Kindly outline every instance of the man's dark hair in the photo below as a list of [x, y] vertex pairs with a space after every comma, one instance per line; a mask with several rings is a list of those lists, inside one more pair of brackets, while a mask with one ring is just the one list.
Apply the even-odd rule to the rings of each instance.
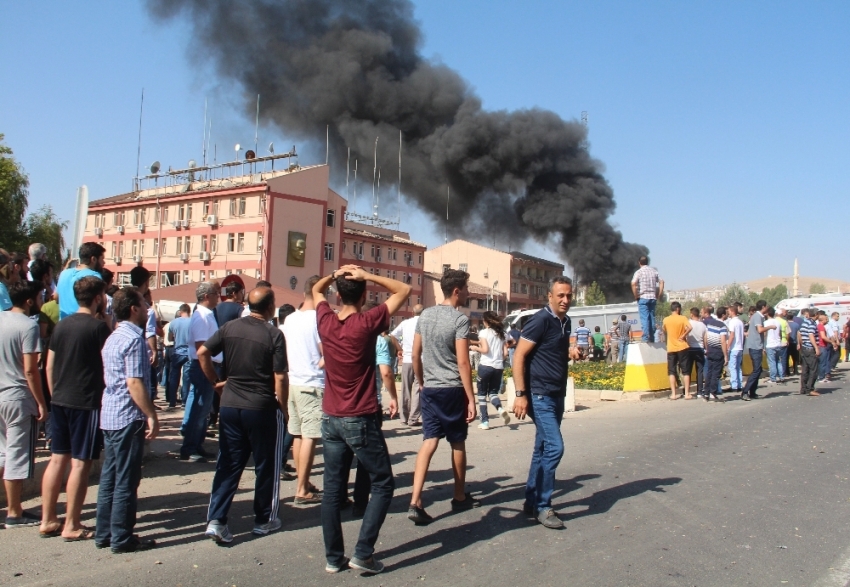
[[40, 258], [35, 260], [30, 268], [30, 272], [34, 281], [38, 282], [42, 282], [44, 277], [48, 275], [50, 271], [55, 267], [53, 265], [48, 259]]
[[827, 315], [826, 311], [822, 310], [818, 310], [817, 313], [818, 316], [827, 316]]
[[700, 310], [696, 307], [692, 307], [690, 310], [691, 317], [692, 316], [698, 318], [700, 314]]
[[9, 286], [8, 289], [9, 296], [13, 305], [18, 308], [24, 308], [28, 300], [36, 300], [39, 293], [44, 289], [42, 284], [31, 281], [19, 281]]
[[130, 272], [130, 277], [131, 285], [138, 288], [149, 282], [150, 276], [150, 271], [142, 266], [135, 266]]
[[113, 283], [108, 286], [106, 290], [107, 295], [112, 296], [121, 288], [118, 285]]
[[180, 305], [176, 314], [175, 319], [179, 318], [181, 313], [186, 313], [191, 315], [191, 308], [188, 304], [184, 303]]
[[548, 291], [552, 292], [555, 285], [558, 284], [563, 284], [572, 286], [572, 281], [569, 277], [563, 276], [558, 276], [551, 279], [549, 283]]
[[249, 310], [254, 313], [265, 315], [269, 308], [273, 308], [275, 304], [274, 291], [269, 287], [264, 287], [262, 288], [255, 288], [255, 292], [258, 289], [264, 289], [263, 295], [256, 302], [251, 303], [249, 299]]
[[766, 301], [764, 300], [758, 300], [755, 305], [756, 311], [760, 311], [768, 305]]
[[649, 264], [649, 260], [648, 256], [644, 255], [639, 258], [639, 264], [643, 266], [647, 265]]
[[271, 283], [265, 280], [258, 280], [255, 287], [272, 287]]
[[716, 316], [717, 314], [718, 319], [723, 319], [727, 314], [727, 307], [723, 306], [719, 306], [716, 311]]
[[101, 268], [100, 272], [102, 280], [109, 285], [111, 284], [114, 278], [114, 273], [110, 270], [106, 268]]
[[775, 308], [771, 306], [769, 306], [767, 310], [767, 313], [770, 318], [774, 318], [775, 316]]
[[707, 312], [709, 316], [713, 314], [714, 314], [714, 307], [710, 305], [708, 305], [703, 308], [705, 312]]
[[141, 306], [143, 302], [142, 296], [137, 288], [129, 286], [116, 292], [113, 298], [113, 313], [118, 321], [125, 321], [129, 319], [131, 314], [131, 308], [134, 306]]
[[89, 263], [92, 257], [100, 257], [105, 254], [106, 250], [103, 246], [95, 242], [86, 242], [81, 245], [78, 251], [80, 263], [86, 265]]
[[595, 326], [594, 329], [595, 332], [600, 332], [600, 328], [599, 326]]
[[620, 320], [625, 322], [626, 320], [627, 322], [627, 317], [624, 313], [622, 316], [621, 314]]
[[245, 289], [243, 285], [237, 281], [231, 281], [226, 287], [225, 293], [227, 298], [233, 298], [236, 294]]
[[76, 281], [73, 286], [74, 296], [76, 300], [81, 307], [89, 307], [97, 296], [103, 294], [106, 288], [106, 283], [100, 278], [92, 276], [86, 276]]
[[469, 273], [460, 270], [448, 269], [443, 274], [441, 277], [440, 282], [441, 291], [445, 297], [450, 297], [453, 293], [455, 289], [462, 289], [467, 285], [469, 278]]
[[306, 299], [312, 299], [313, 297], [312, 289], [315, 285], [320, 279], [319, 275], [314, 275], [306, 280], [304, 290], [304, 294]]
[[675, 301], [670, 304], [671, 311], [676, 311], [677, 309], [680, 313], [682, 308], [682, 307], [680, 302], [676, 301]]
[[344, 305], [354, 305], [358, 303], [362, 297], [366, 289], [366, 282], [347, 279], [344, 273], [336, 278], [335, 282], [337, 291]]
[[297, 310], [290, 304], [285, 304], [278, 309], [278, 318], [279, 324], [283, 324], [288, 316], [294, 313]]
[[810, 317], [813, 310], [809, 308], [803, 308], [800, 312], [800, 314]]

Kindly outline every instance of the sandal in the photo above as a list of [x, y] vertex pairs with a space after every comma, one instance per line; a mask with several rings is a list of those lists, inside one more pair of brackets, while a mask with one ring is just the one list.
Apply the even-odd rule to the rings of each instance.
[[47, 538], [56, 537], [61, 535], [63, 524], [58, 522], [56, 528], [52, 530], [44, 531], [40, 530], [38, 535], [42, 538]]
[[673, 400], [677, 400], [682, 396], [677, 395], [672, 395], [668, 398], [672, 401]]
[[314, 493], [308, 497], [304, 497], [294, 496], [294, 505], [307, 505], [318, 504], [322, 503], [322, 498], [318, 494]]
[[88, 540], [94, 538], [94, 532], [87, 528], [83, 528], [77, 536], [73, 537], [64, 537], [64, 542], [72, 542]]
[[696, 399], [696, 397], [692, 395], [688, 396], [686, 394], [683, 399], [687, 400], [691, 400]]

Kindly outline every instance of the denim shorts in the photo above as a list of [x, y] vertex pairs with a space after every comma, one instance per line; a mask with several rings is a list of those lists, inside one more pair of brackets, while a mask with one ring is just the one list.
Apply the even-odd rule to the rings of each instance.
[[466, 420], [468, 399], [463, 387], [437, 388], [424, 387], [420, 394], [420, 406], [422, 417], [423, 439], [436, 438], [444, 438], [451, 443], [462, 442], [466, 440], [468, 432], [468, 425]]

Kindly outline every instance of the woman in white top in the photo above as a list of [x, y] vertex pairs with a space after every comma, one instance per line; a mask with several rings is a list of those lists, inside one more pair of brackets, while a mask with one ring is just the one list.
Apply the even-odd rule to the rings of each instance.
[[489, 430], [488, 399], [498, 411], [506, 424], [510, 422], [510, 415], [503, 407], [498, 396], [501, 386], [505, 360], [508, 355], [508, 342], [513, 340], [505, 330], [500, 318], [495, 312], [487, 311], [482, 317], [486, 327], [478, 332], [478, 344], [470, 346], [471, 350], [477, 350], [480, 354], [480, 359], [478, 371], [478, 395], [479, 411], [481, 422], [478, 427], [484, 430]]

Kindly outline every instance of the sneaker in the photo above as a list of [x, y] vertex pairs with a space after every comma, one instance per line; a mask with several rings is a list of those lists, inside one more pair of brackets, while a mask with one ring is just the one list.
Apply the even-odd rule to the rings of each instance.
[[255, 523], [252, 534], [260, 536], [264, 536], [281, 528], [281, 520], [277, 518], [271, 519], [268, 522], [260, 524]]
[[412, 521], [417, 525], [426, 525], [432, 521], [433, 517], [428, 514], [423, 508], [411, 504], [408, 511], [408, 518]]
[[134, 536], [128, 543], [120, 547], [112, 547], [110, 551], [114, 554], [121, 554], [137, 552], [149, 550], [156, 547], [156, 542], [154, 539], [138, 538]]
[[40, 525], [41, 521], [40, 518], [28, 512], [24, 511], [20, 517], [6, 517], [5, 524], [6, 529], [10, 529]]
[[[701, 395], [702, 399], [706, 402], [710, 402], [708, 401], [710, 400], [709, 395]], [[716, 397], [715, 395], [714, 397]]]
[[711, 394], [711, 400], [715, 402], [725, 403], [725, 399], [722, 398], [715, 394]]
[[490, 429], [489, 424], [489, 422], [481, 422], [478, 426], [478, 428], [484, 430], [488, 430]]
[[366, 572], [370, 574], [380, 574], [384, 569], [384, 565], [373, 556], [368, 559], [363, 560], [353, 557], [349, 560], [349, 566]]
[[480, 507], [481, 504], [479, 500], [473, 498], [471, 494], [467, 492], [465, 495], [465, 499], [459, 501], [453, 498], [451, 501], [451, 506], [453, 511], [463, 511], [475, 508]]
[[549, 508], [549, 509], [540, 511], [537, 518], [538, 520], [544, 527], [552, 529], [560, 529], [565, 527], [563, 523], [553, 509]]
[[511, 420], [511, 417], [508, 411], [504, 409], [502, 409], [500, 413], [501, 416], [504, 421], [505, 425], [509, 424]]
[[325, 572], [333, 574], [338, 573], [349, 568], [349, 559], [345, 558], [339, 563], [327, 563], [325, 568]]
[[[207, 462], [207, 458], [201, 455], [197, 454], [195, 454], [188, 456], [186, 460], [187, 460], [192, 463], [205, 463]], [[184, 460], [182, 456], [181, 455], [181, 460]]]
[[205, 535], [210, 538], [218, 544], [229, 543], [233, 542], [233, 537], [227, 525], [219, 523], [217, 520], [209, 521]]

